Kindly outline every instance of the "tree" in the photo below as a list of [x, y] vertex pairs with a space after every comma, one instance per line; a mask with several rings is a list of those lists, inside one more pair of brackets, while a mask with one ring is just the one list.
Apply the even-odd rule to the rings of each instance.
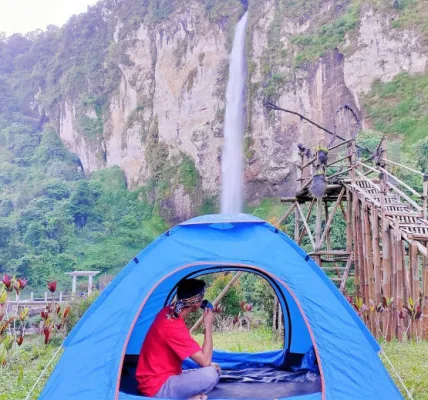
[[428, 173], [428, 137], [425, 137], [425, 138], [418, 141], [414, 146], [414, 152], [416, 159], [417, 164], [421, 169], [424, 173]]

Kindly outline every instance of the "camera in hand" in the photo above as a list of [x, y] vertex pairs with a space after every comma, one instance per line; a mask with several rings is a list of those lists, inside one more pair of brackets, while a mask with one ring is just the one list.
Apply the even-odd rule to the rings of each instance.
[[203, 300], [202, 304], [201, 305], [201, 309], [210, 308], [208, 309], [213, 309], [213, 307], [212, 303], [211, 303], [207, 300]]

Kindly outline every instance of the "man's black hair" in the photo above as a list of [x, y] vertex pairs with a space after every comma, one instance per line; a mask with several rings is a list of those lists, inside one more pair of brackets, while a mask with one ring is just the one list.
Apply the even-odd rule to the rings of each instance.
[[196, 279], [187, 279], [180, 281], [177, 288], [177, 296], [179, 300], [186, 299], [197, 295], [203, 293], [205, 286], [206, 285], [204, 281]]

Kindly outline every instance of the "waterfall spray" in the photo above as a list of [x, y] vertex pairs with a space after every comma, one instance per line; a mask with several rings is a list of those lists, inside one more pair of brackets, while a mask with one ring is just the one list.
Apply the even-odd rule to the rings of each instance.
[[229, 74], [226, 96], [225, 129], [224, 135], [225, 139], [223, 148], [222, 161], [222, 186], [221, 209], [221, 213], [238, 213], [242, 211], [243, 197], [243, 152], [242, 147], [243, 135], [245, 124], [245, 102], [246, 68], [245, 51], [246, 37], [247, 13], [246, 12], [239, 22], [236, 27], [232, 50], [230, 57]]

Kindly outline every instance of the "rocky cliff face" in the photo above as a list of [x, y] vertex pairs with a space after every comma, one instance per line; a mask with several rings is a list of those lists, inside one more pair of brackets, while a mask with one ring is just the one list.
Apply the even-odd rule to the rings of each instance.
[[[229, 47], [234, 25], [243, 11], [240, 3], [236, 2], [227, 21], [210, 19], [201, 1], [193, 0], [179, 6], [163, 21], [154, 25], [140, 24], [131, 31], [122, 32], [123, 22], [117, 18], [110, 42], [123, 46], [126, 62], [118, 62], [120, 81], [110, 97], [105, 111], [101, 116], [93, 106], [87, 105], [82, 109], [74, 100], [65, 98], [61, 101], [58, 122], [59, 134], [68, 147], [79, 156], [87, 173], [116, 164], [124, 170], [130, 187], [140, 186], [155, 178], [168, 181], [170, 186], [162, 200], [180, 220], [196, 212], [195, 204], [218, 194], [221, 183], [221, 152], [223, 137], [224, 96], [227, 77]], [[291, 193], [295, 187], [294, 163], [297, 159], [297, 142], [312, 146], [329, 139], [322, 132], [307, 125], [300, 126], [298, 116], [268, 112], [262, 103], [266, 98], [285, 108], [299, 112], [331, 129], [335, 112], [343, 104], [350, 104], [364, 121], [363, 99], [375, 80], [388, 81], [401, 72], [415, 74], [427, 72], [426, 47], [416, 29], [395, 29], [391, 27], [398, 11], [378, 12], [375, 5], [356, 5], [349, 1], [311, 1], [302, 6], [301, 12], [288, 5], [289, 1], [263, 0], [249, 4], [248, 49], [249, 80], [248, 91], [248, 129], [245, 139], [247, 200], [251, 201], [264, 196], [277, 196]], [[193, 163], [199, 175], [194, 187], [185, 184], [176, 173], [184, 161]], [[97, 135], [88, 135], [84, 127], [98, 127]], [[328, 43], [329, 37], [336, 33], [328, 29], [340, 31], [335, 42]], [[325, 33], [319, 25], [330, 17]], [[342, 18], [343, 25], [333, 22]]]

